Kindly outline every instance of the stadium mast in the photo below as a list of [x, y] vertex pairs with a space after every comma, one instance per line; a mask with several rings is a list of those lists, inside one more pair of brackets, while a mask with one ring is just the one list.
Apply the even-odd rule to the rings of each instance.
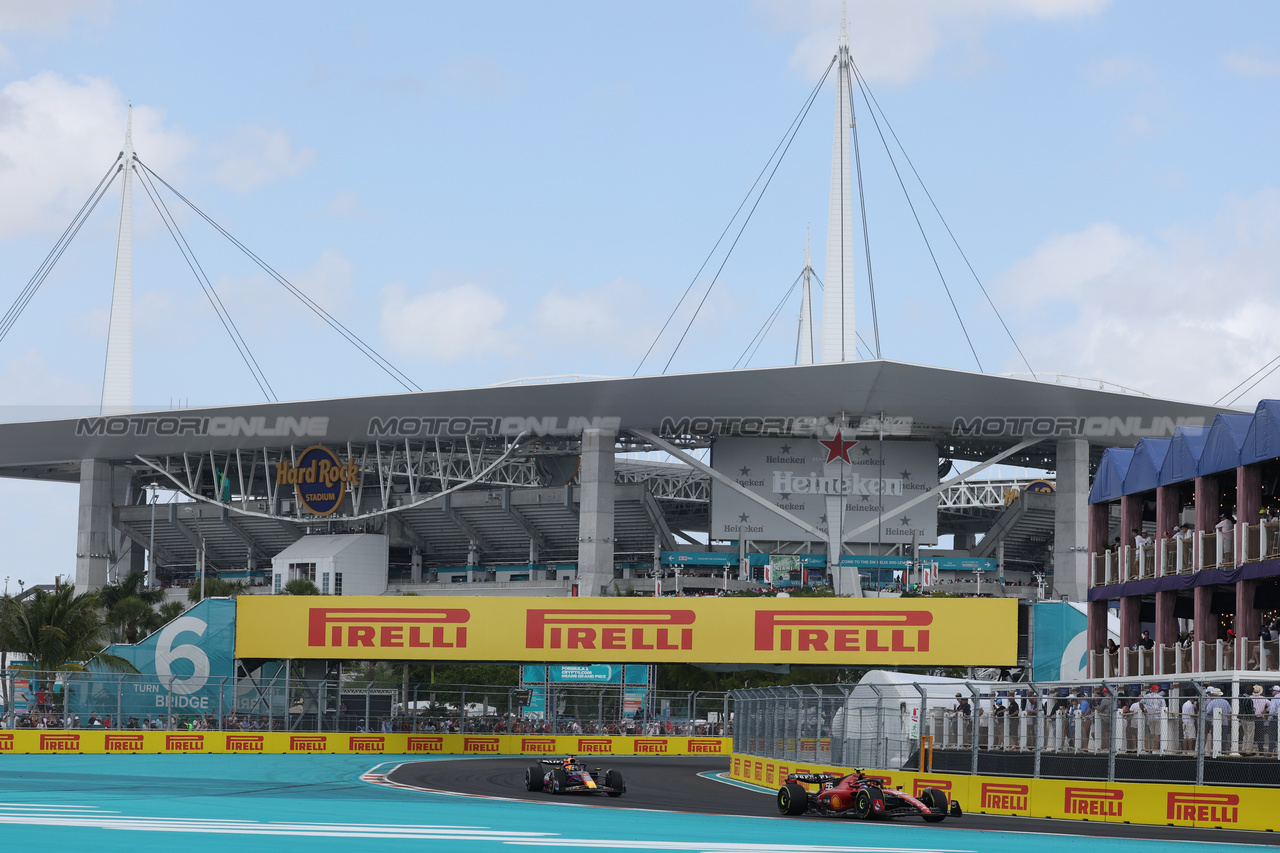
[[101, 414], [106, 415], [132, 412], [133, 407], [134, 374], [133, 363], [132, 234], [132, 179], [135, 166], [132, 138], [132, 108], [130, 104], [123, 152], [122, 197], [118, 233], [117, 249], [101, 405]]
[[824, 363], [856, 360], [855, 298], [853, 268], [853, 221], [851, 203], [850, 131], [852, 127], [850, 81], [850, 57], [845, 10], [843, 5], [838, 51], [837, 94], [836, 98], [822, 315], [820, 361]]
[[795, 364], [814, 364], [812, 318], [812, 273], [810, 246], [810, 235], [808, 227], [806, 233], [806, 244], [804, 266], [802, 273], [802, 295], [799, 322], [796, 359]]

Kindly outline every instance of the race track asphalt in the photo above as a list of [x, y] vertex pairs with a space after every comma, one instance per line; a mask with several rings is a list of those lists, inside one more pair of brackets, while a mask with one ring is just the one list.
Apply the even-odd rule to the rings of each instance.
[[[686, 813], [781, 818], [777, 812], [773, 793], [716, 780], [701, 774], [728, 773], [728, 762], [722, 758], [603, 757], [583, 761], [590, 766], [622, 771], [628, 792], [618, 799], [597, 795], [556, 795], [526, 791], [523, 774], [537, 760], [526, 757], [485, 758], [439, 759], [427, 762], [406, 762], [387, 776], [392, 783], [427, 791], [551, 803], [568, 803], [611, 809], [643, 809]], [[1249, 844], [1280, 845], [1280, 838], [1275, 833], [983, 815], [967, 813], [961, 818], [944, 821], [947, 828], [1007, 833], [1047, 833], [1078, 836], [1082, 838], [1143, 839], [1229, 845]], [[833, 822], [839, 819], [806, 816], [784, 820]], [[923, 826], [922, 820], [900, 822]]]

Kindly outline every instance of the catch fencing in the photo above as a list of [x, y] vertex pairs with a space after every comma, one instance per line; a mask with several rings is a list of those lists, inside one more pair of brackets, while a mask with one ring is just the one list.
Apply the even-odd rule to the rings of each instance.
[[551, 685], [538, 691], [519, 687], [354, 680], [335, 672], [320, 678], [301, 677], [296, 667], [280, 667], [269, 675], [211, 678], [197, 690], [184, 691], [190, 679], [174, 676], [162, 680], [153, 675], [18, 671], [0, 672], [0, 729], [206, 730], [210, 731], [489, 734], [721, 736], [730, 717], [727, 693], [646, 690], [641, 698], [617, 685]]
[[738, 690], [731, 693], [736, 715], [733, 752], [797, 764], [1046, 778], [1280, 786], [1280, 749], [1269, 684], [1257, 695], [1252, 683], [1163, 682], [1158, 695], [1150, 691], [1151, 682], [1125, 681], [1056, 683], [952, 682], [936, 679], [896, 684], [816, 685]]

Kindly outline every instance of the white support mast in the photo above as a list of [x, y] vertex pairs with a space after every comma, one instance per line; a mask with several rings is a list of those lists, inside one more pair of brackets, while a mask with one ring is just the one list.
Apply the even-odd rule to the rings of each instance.
[[133, 366], [132, 233], [132, 179], [134, 168], [134, 152], [131, 133], [132, 109], [130, 105], [124, 147], [122, 154], [122, 196], [106, 359], [100, 412], [105, 415], [131, 412], [133, 408], [133, 394], [134, 374]]
[[850, 57], [845, 14], [843, 7], [838, 52], [838, 66], [824, 286], [820, 361], [826, 363], [856, 360], [855, 294], [851, 179], [850, 132], [852, 125], [849, 84]]
[[804, 263], [802, 274], [802, 296], [799, 321], [796, 359], [795, 364], [814, 364], [812, 317], [812, 273], [809, 229], [806, 229], [806, 245]]

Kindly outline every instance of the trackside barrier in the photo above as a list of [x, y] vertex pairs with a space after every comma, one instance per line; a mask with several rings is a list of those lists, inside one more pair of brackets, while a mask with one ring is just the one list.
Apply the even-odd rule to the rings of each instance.
[[310, 754], [475, 755], [653, 755], [657, 756], [730, 755], [732, 739], [716, 737], [654, 736], [591, 736], [428, 734], [385, 733], [381, 734], [257, 732], [226, 732], [17, 730], [0, 732], [0, 768], [5, 755], [20, 754]]
[[[1138, 824], [1273, 831], [1280, 793], [1273, 789], [1139, 783], [1109, 783], [1072, 780], [914, 773], [916, 772], [867, 770], [867, 775], [879, 779], [884, 787], [900, 788], [916, 796], [929, 787], [941, 789], [966, 812]], [[775, 790], [792, 772], [852, 772], [850, 768], [791, 762], [784, 763], [735, 753], [731, 759], [731, 779]]]

